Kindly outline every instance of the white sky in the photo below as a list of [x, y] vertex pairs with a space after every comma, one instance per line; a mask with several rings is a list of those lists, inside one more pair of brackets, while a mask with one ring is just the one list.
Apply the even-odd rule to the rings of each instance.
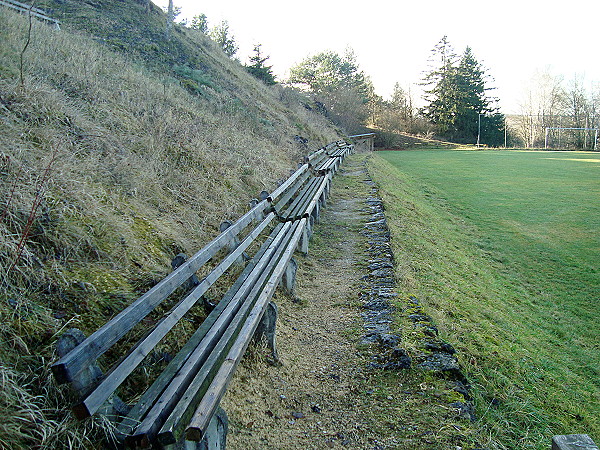
[[[174, 0], [175, 6], [183, 7], [179, 19], [205, 13], [211, 28], [222, 20], [229, 22], [231, 32], [240, 48], [236, 56], [245, 63], [255, 43], [261, 43], [263, 52], [271, 57], [268, 62], [279, 79], [286, 78], [290, 68], [308, 56], [328, 49], [342, 53], [348, 45], [354, 49], [360, 68], [372, 78], [377, 93], [388, 98], [396, 81], [419, 96], [418, 84], [428, 66], [427, 61], [434, 45], [446, 34], [459, 55], [468, 44], [494, 79], [494, 95], [500, 98], [502, 111], [507, 114], [518, 112], [523, 89], [536, 70], [546, 70], [570, 80], [576, 76], [588, 86], [600, 82], [600, 57], [599, 52], [600, 0], [545, 1], [539, 0], [412, 0], [408, 1], [380, 0], [361, 1], [351, 0], [302, 0], [287, 2], [272, 0], [215, 0], [206, 3], [192, 0]], [[153, 0], [158, 6], [166, 6], [168, 0]]]

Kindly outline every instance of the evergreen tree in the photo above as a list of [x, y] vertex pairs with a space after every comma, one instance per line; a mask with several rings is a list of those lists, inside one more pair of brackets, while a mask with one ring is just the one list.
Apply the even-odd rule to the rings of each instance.
[[501, 145], [503, 138], [504, 118], [495, 105], [498, 100], [487, 95], [486, 79], [488, 77], [482, 65], [477, 61], [470, 47], [467, 47], [461, 57], [457, 58], [445, 35], [433, 49], [433, 60], [438, 65], [425, 76], [423, 85], [430, 87], [425, 92], [425, 100], [430, 103], [423, 110], [423, 114], [438, 126], [439, 132], [459, 141], [468, 142], [475, 142], [479, 136], [482, 143], [489, 145]]
[[436, 45], [432, 51], [432, 56], [430, 59], [433, 65], [432, 70], [426, 74], [421, 84], [427, 87], [424, 92], [424, 98], [428, 105], [422, 109], [422, 114], [438, 126], [440, 132], [443, 134], [454, 131], [454, 125], [458, 107], [458, 95], [456, 62], [457, 58], [451, 45], [445, 35]]
[[256, 44], [254, 47], [254, 55], [249, 58], [251, 64], [244, 67], [253, 75], [268, 85], [272, 85], [276, 84], [275, 77], [272, 72], [272, 66], [266, 66], [265, 63], [269, 58], [269, 56], [263, 57], [261, 53], [261, 44]]

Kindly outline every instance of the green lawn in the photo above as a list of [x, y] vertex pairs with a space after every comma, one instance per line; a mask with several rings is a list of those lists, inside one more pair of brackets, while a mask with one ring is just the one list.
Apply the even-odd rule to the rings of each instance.
[[587, 433], [600, 442], [600, 154], [579, 152], [465, 151], [403, 151], [377, 153], [370, 163], [371, 174], [381, 187], [393, 236], [402, 294], [419, 296], [437, 322], [445, 338], [459, 349], [460, 359], [474, 387], [482, 445], [492, 448], [549, 448], [552, 434]]

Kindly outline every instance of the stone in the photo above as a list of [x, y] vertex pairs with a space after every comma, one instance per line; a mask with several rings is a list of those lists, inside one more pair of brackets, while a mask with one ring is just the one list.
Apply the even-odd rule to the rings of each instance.
[[452, 345], [444, 342], [438, 341], [427, 341], [424, 345], [425, 349], [430, 351], [442, 353], [455, 354], [456, 352]]
[[456, 409], [459, 417], [465, 419], [472, 421], [472, 422], [476, 420], [474, 407], [472, 403], [468, 402], [455, 402], [448, 405]]
[[598, 450], [598, 447], [590, 437], [589, 435], [585, 434], [576, 434], [572, 435], [559, 435], [553, 436], [552, 441], [552, 450]]
[[378, 343], [383, 347], [389, 348], [393, 348], [397, 346], [400, 341], [400, 336], [393, 334], [392, 334], [385, 333], [378, 336]]
[[389, 361], [384, 365], [384, 370], [399, 370], [411, 368], [412, 360], [406, 351], [406, 350], [396, 346], [388, 357]]
[[422, 369], [429, 370], [437, 372], [441, 372], [460, 373], [460, 369], [457, 358], [455, 356], [445, 353], [433, 353], [432, 355], [428, 355], [423, 362], [419, 363], [418, 367]]

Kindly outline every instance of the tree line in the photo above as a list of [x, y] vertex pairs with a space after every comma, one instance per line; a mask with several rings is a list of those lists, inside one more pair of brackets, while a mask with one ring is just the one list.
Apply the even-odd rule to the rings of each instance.
[[[586, 86], [583, 79], [576, 77], [569, 81], [565, 81], [563, 77], [555, 76], [548, 69], [535, 74], [526, 87], [520, 106], [520, 114], [509, 118], [509, 125], [513, 144], [533, 148], [542, 148], [546, 146], [553, 148], [594, 149], [595, 145], [596, 129], [600, 128], [600, 87]], [[573, 130], [568, 128], [579, 128], [584, 130]]]
[[334, 120], [351, 132], [358, 132], [365, 126], [391, 133], [402, 132], [432, 134], [457, 142], [484, 144], [490, 146], [498, 146], [504, 144], [504, 116], [499, 112], [498, 99], [488, 94], [493, 88], [488, 85], [491, 80], [482, 64], [477, 60], [470, 47], [466, 48], [461, 56], [457, 55], [445, 35], [432, 50], [429, 69], [425, 72], [421, 84], [424, 88], [424, 108], [415, 108], [411, 92], [404, 90], [397, 82], [389, 101], [375, 94], [371, 80], [358, 66], [353, 52], [349, 48], [344, 56], [328, 51], [307, 58], [292, 68], [289, 82], [303, 86], [322, 100]]
[[[373, 129], [392, 134], [402, 132], [433, 135], [458, 142], [475, 143], [493, 146], [503, 145], [505, 117], [499, 112], [497, 99], [489, 95], [491, 78], [468, 46], [459, 57], [455, 52], [445, 35], [431, 51], [430, 67], [424, 74], [421, 84], [424, 88], [424, 107], [416, 108], [410, 91], [405, 90], [397, 82], [390, 98], [386, 99], [376, 94], [371, 78], [360, 68], [353, 50], [349, 47], [342, 55], [333, 51], [325, 51], [309, 56], [291, 68], [289, 78], [286, 82], [314, 96], [314, 106], [348, 133], [358, 133]], [[179, 23], [206, 35], [219, 45], [226, 55], [233, 58], [239, 49], [227, 21], [223, 21], [210, 29], [206, 14], [197, 14], [190, 22], [184, 21]], [[277, 83], [272, 67], [267, 64], [269, 57], [263, 53], [261, 44], [256, 44], [245, 68], [253, 75], [269, 86]], [[179, 13], [170, 0], [167, 12], [168, 22], [173, 22]]]

